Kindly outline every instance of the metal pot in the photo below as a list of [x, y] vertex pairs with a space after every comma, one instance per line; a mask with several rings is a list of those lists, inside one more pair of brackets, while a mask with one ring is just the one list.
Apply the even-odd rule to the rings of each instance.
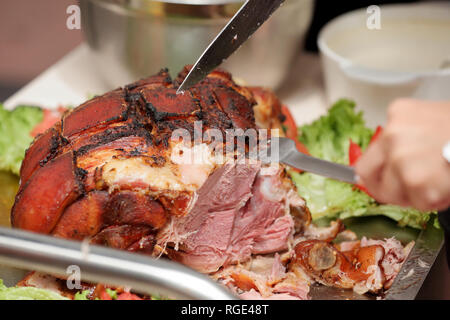
[[[173, 77], [187, 64], [193, 64], [212, 40], [239, 8], [242, 4], [243, 0], [166, 0], [162, 1], [146, 0], [80, 0], [83, 29], [100, 75], [108, 86], [112, 88], [129, 83], [139, 78], [154, 74], [164, 67], [168, 67]], [[249, 84], [277, 88], [289, 70], [292, 60], [301, 47], [303, 37], [309, 25], [312, 14], [312, 0], [289, 0], [262, 26], [259, 31], [222, 65], [236, 77], [243, 79]]]

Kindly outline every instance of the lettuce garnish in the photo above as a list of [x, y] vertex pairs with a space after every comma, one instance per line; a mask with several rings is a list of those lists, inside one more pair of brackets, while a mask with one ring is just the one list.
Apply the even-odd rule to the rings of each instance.
[[15, 174], [19, 174], [21, 164], [25, 154], [26, 149], [28, 148], [33, 140], [33, 137], [29, 134], [35, 126], [43, 120], [43, 110], [37, 107], [25, 106], [19, 106], [11, 111], [4, 108], [2, 104], [0, 104], [0, 170], [9, 171]]
[[[289, 172], [301, 196], [305, 198], [314, 220], [322, 218], [334, 219], [338, 218], [343, 219], [354, 217], [384, 215], [398, 222], [400, 226], [408, 226], [419, 229], [424, 228], [429, 220], [437, 218], [434, 212], [421, 212], [412, 208], [407, 208], [391, 205], [383, 205], [378, 203], [370, 196], [349, 184], [322, 177], [309, 173]], [[348, 154], [350, 139], [364, 150], [368, 147], [371, 138], [374, 133], [372, 129], [366, 127], [362, 112], [355, 112], [355, 102], [343, 99], [339, 101], [330, 108], [327, 114], [312, 123], [299, 127], [299, 139], [308, 149], [312, 156], [339, 163], [349, 165]]]
[[2, 280], [0, 278], [0, 300], [69, 300], [66, 298], [53, 291], [49, 290], [32, 287], [9, 287], [9, 288], [4, 285]]

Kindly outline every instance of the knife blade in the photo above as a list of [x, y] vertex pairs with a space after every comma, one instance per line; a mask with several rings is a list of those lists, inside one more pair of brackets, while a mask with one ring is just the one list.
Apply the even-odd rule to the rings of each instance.
[[271, 151], [270, 158], [271, 162], [280, 162], [295, 168], [308, 172], [327, 177], [332, 179], [354, 184], [358, 183], [358, 177], [352, 167], [339, 164], [313, 157], [299, 152], [296, 147], [295, 142], [291, 139], [280, 137], [271, 137], [270, 150]]
[[415, 299], [421, 287], [444, 244], [444, 233], [442, 229], [439, 229], [433, 226], [433, 221], [429, 221], [427, 227], [423, 229], [416, 240], [413, 248], [401, 268], [392, 285], [387, 291], [384, 297], [385, 300], [411, 300]]
[[204, 52], [192, 68], [178, 89], [177, 93], [183, 92], [191, 87], [203, 79], [241, 46], [283, 3], [286, 0], [247, 0], [245, 3], [212, 42]]

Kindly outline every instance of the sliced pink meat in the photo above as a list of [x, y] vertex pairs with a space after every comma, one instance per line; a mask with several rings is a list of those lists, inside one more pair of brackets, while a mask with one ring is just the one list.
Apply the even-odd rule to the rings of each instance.
[[286, 249], [287, 247], [287, 240], [293, 229], [293, 221], [290, 215], [285, 215], [284, 209], [285, 205], [280, 199], [274, 198], [268, 199], [267, 192], [279, 192], [279, 190], [265, 190], [268, 183], [274, 186], [276, 181], [269, 181], [279, 179], [279, 175], [268, 176], [258, 175], [252, 190], [253, 195], [244, 209], [239, 212], [235, 220], [232, 237], [231, 244], [228, 249], [230, 254], [229, 263], [240, 261], [244, 255], [269, 253]]
[[[190, 213], [186, 217], [176, 219], [173, 233], [182, 239], [182, 252], [172, 252], [172, 257], [193, 268], [206, 273], [217, 271], [227, 260], [227, 251], [230, 241], [235, 217], [251, 196], [252, 186], [259, 169], [259, 165], [251, 166], [242, 164], [224, 165], [211, 175], [198, 192], [198, 199]], [[171, 236], [167, 242], [176, 242], [179, 240]]]
[[[170, 229], [166, 233], [165, 243], [180, 244], [179, 250], [169, 250], [171, 258], [175, 259], [201, 272], [208, 273], [217, 271], [220, 267], [248, 260], [252, 254], [269, 253], [287, 249], [288, 240], [293, 231], [293, 221], [291, 216], [286, 213], [284, 199], [268, 196], [267, 184], [274, 180], [274, 186], [276, 181], [282, 178], [278, 175], [266, 176], [260, 175], [260, 165], [233, 164], [217, 169], [208, 179], [198, 192], [198, 199], [192, 210], [187, 216], [176, 220]], [[280, 193], [278, 189], [273, 191]]]

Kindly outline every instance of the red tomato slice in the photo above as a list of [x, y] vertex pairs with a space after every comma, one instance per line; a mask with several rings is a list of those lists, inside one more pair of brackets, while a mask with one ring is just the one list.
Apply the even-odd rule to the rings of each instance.
[[[350, 166], [354, 166], [359, 159], [362, 155], [362, 151], [359, 145], [355, 143], [350, 139], [349, 152], [349, 162]], [[361, 185], [355, 184], [355, 186], [354, 187], [364, 192], [370, 196], [372, 197], [371, 195], [365, 187]]]
[[298, 151], [308, 155], [310, 155], [308, 150], [305, 145], [296, 139], [295, 138], [296, 147]]
[[105, 291], [107, 290], [102, 290], [99, 295], [100, 300], [112, 300], [111, 296]]
[[[361, 156], [362, 155], [362, 151], [359, 145], [355, 144], [354, 142], [350, 140], [349, 153], [349, 160], [350, 166], [354, 166]], [[383, 130], [382, 126], [378, 126], [375, 131], [374, 135], [371, 138], [369, 145], [376, 141], [379, 137], [381, 134]], [[355, 185], [355, 188], [357, 188], [372, 197], [372, 196], [364, 186], [360, 185]]]
[[284, 115], [285, 119], [283, 123], [282, 123], [285, 128], [285, 131], [286, 137], [291, 139], [295, 141], [296, 145], [298, 151], [309, 155], [309, 152], [304, 144], [299, 141], [298, 140], [298, 135], [297, 126], [294, 119], [287, 106], [283, 105], [282, 108], [282, 114]]
[[30, 133], [32, 137], [36, 137], [39, 134], [43, 133], [57, 122], [61, 120], [61, 115], [64, 113], [65, 109], [63, 108], [58, 108], [58, 112], [55, 112], [48, 109], [43, 109], [43, 119], [40, 123], [36, 125]]
[[361, 156], [362, 155], [362, 151], [359, 145], [355, 143], [350, 139], [349, 152], [349, 162], [350, 166], [354, 166], [358, 160]]
[[383, 127], [382, 126], [378, 126], [376, 129], [376, 130], [369, 143], [370, 144], [371, 144], [378, 139], [381, 134], [383, 130]]
[[144, 300], [142, 299], [136, 295], [128, 292], [125, 292], [118, 295], [117, 300]]

